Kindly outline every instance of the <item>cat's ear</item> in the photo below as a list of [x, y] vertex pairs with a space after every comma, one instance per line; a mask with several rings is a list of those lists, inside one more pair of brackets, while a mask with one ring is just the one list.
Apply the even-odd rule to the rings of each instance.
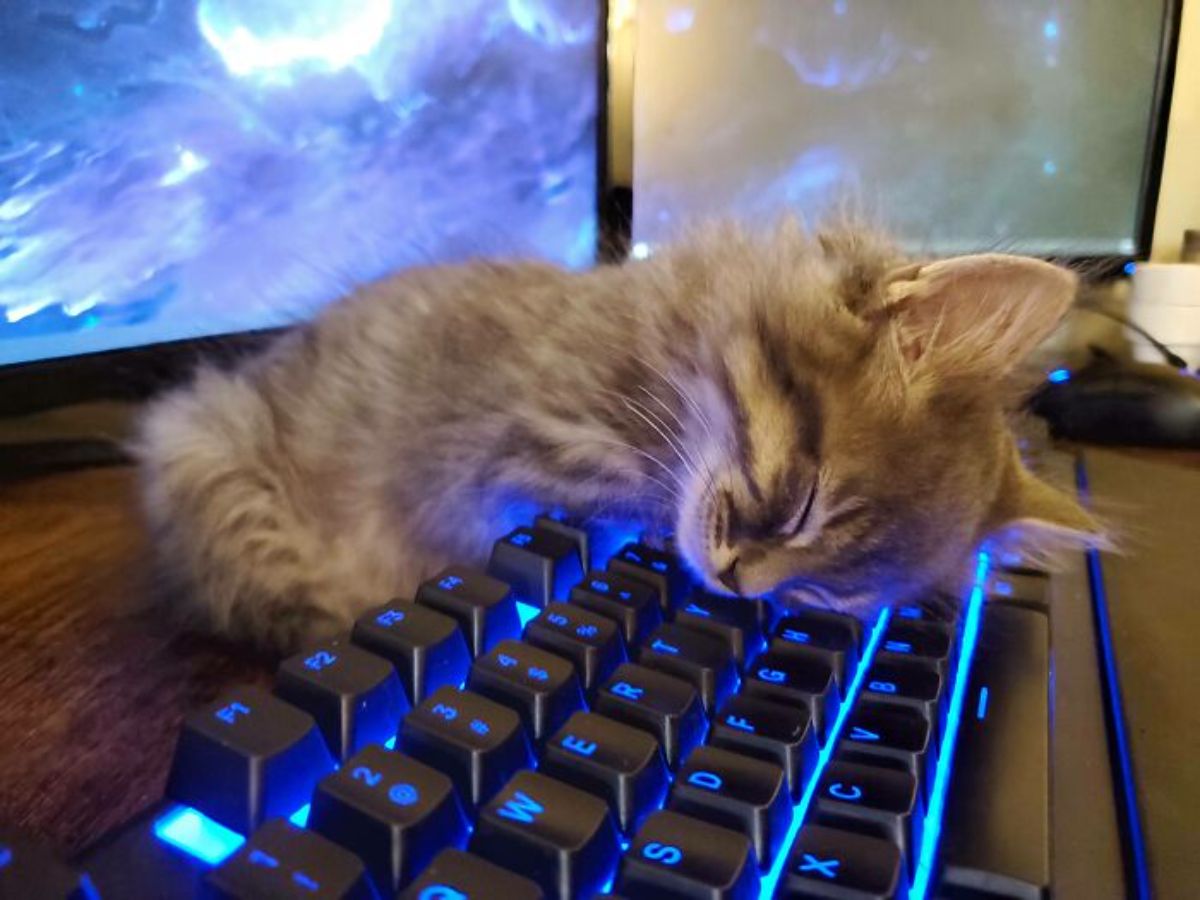
[[1053, 331], [1072, 303], [1077, 289], [1077, 277], [1069, 270], [1031, 258], [998, 254], [983, 254], [907, 266], [893, 271], [887, 281], [885, 310], [892, 323], [901, 353], [910, 364], [931, 366], [941, 372], [1003, 375], [1014, 367]]
[[1062, 550], [1084, 547], [1111, 548], [1113, 543], [1106, 527], [1071, 496], [1034, 476], [1018, 463], [1014, 463], [992, 511], [991, 531], [996, 541], [1034, 557], [1051, 558]]

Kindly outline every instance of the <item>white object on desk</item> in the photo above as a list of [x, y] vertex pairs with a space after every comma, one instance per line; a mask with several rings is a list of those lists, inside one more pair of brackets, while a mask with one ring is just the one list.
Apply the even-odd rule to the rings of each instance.
[[[1200, 366], [1200, 264], [1141, 263], [1133, 275], [1129, 312], [1131, 319], [1186, 360], [1192, 368]], [[1131, 344], [1136, 359], [1161, 363], [1161, 356], [1148, 342], [1136, 335], [1131, 335]]]

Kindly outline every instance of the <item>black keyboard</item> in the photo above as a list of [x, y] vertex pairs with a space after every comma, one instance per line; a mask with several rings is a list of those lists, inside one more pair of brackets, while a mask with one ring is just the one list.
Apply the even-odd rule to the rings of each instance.
[[1045, 575], [1011, 570], [980, 552], [967, 597], [898, 606], [865, 623], [833, 612], [715, 596], [696, 588], [670, 549], [631, 542], [603, 560], [604, 535], [544, 517], [499, 539], [486, 573], [453, 566], [421, 586], [414, 601], [391, 602], [361, 616], [351, 631], [282, 662], [272, 689], [240, 686], [186, 717], [162, 805], [68, 867], [21, 843], [0, 844], [0, 895], [18, 897], [402, 897], [416, 900], [616, 896], [632, 898], [1043, 896], [1049, 885], [1048, 616], [1036, 606]]

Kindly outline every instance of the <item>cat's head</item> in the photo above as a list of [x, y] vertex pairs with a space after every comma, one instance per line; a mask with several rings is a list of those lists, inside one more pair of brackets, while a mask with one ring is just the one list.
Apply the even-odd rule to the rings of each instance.
[[1063, 268], [1028, 258], [990, 254], [922, 263], [907, 262], [870, 234], [848, 231], [811, 237], [787, 228], [768, 240], [726, 240], [705, 259], [683, 256], [670, 263], [694, 284], [700, 342], [707, 357], [687, 386], [692, 402], [675, 537], [688, 563], [713, 590], [756, 596], [778, 588], [833, 608], [862, 613], [885, 599], [905, 598], [964, 571], [973, 548], [989, 534], [1014, 531], [1084, 542], [1100, 533], [1097, 524], [1070, 498], [1037, 479], [1022, 467], [1006, 419], [1015, 367], [1057, 324], [1075, 296], [1076, 277]]

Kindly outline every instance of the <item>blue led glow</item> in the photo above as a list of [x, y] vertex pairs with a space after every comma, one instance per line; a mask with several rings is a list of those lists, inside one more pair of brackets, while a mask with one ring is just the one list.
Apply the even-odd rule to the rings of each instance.
[[1069, 370], [1064, 368], [1060, 368], [1052, 371], [1047, 375], [1047, 380], [1054, 384], [1064, 383], [1070, 380], [1071, 374]]
[[799, 801], [793, 808], [792, 819], [781, 845], [781, 850], [766, 873], [762, 876], [760, 897], [769, 898], [773, 896], [791, 848], [803, 823], [814, 792], [832, 755], [842, 728], [856, 700], [863, 681], [890, 617], [890, 610], [884, 609], [872, 629], [860, 663], [832, 725], [829, 730], [827, 739], [818, 756], [816, 765]]
[[305, 804], [294, 812], [289, 818], [290, 822], [298, 827], [306, 827], [311, 809], [311, 804]]
[[209, 818], [193, 808], [185, 806], [175, 806], [153, 824], [154, 834], [161, 840], [210, 865], [217, 865], [238, 849], [244, 842], [244, 837]]
[[916, 869], [908, 896], [910, 900], [922, 900], [929, 889], [936, 849], [941, 829], [947, 791], [951, 775], [956, 740], [962, 714], [970, 666], [978, 637], [984, 598], [984, 587], [989, 567], [989, 555], [980, 551], [971, 591], [965, 607], [960, 654], [946, 720], [944, 735], [923, 828]]
[[1054, 19], [1048, 19], [1043, 24], [1043, 34], [1046, 40], [1053, 41], [1059, 37], [1060, 31], [1059, 24]]
[[[1128, 738], [1104, 582], [1099, 553], [1094, 549], [1087, 552], [1088, 573], [1093, 600], [1093, 610], [1100, 639], [1104, 678], [1110, 715], [1110, 729], [1116, 745], [1121, 784], [1124, 818], [1139, 899], [1152, 897], [1144, 839], [1128, 742]], [[1089, 488], [1084, 463], [1078, 462], [1076, 469], [1076, 478], [1080, 494], [1085, 500], [1089, 499]]]
[[989, 698], [989, 688], [985, 686], [980, 689], [977, 702], [976, 713], [977, 720], [984, 720], [986, 716]]
[[384, 747], [389, 750], [394, 750], [396, 743], [396, 737], [394, 736], [384, 742]]
[[1135, 261], [1129, 261], [1124, 264], [1123, 268], [1124, 274], [1131, 276], [1135, 274], [1137, 267]]
[[516, 605], [518, 617], [522, 629], [524, 629], [529, 622], [540, 614], [540, 608], [530, 604], [519, 601], [517, 601]]

